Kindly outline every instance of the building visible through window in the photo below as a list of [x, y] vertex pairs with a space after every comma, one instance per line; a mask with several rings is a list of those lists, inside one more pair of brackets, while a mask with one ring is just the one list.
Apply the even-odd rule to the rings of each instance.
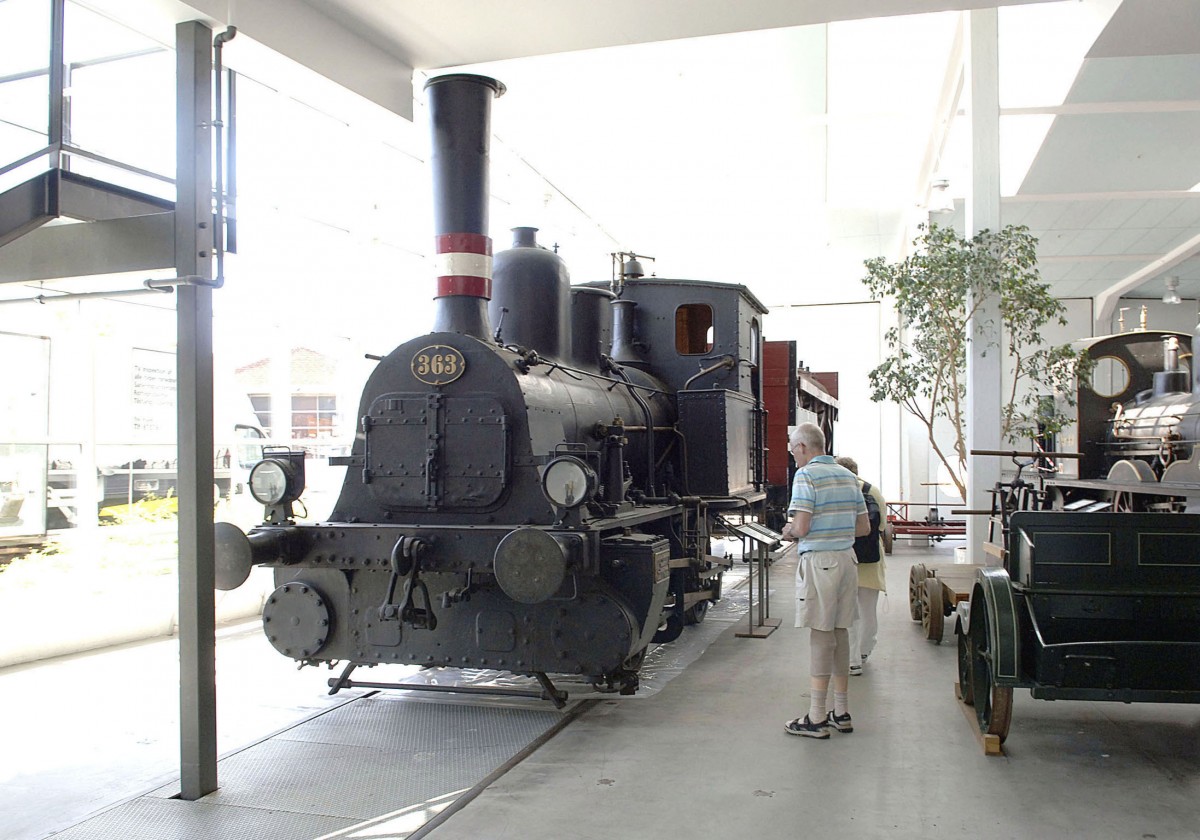
[[313, 394], [309, 395], [293, 395], [291, 399], [292, 411], [292, 426], [291, 435], [296, 444], [303, 446], [305, 441], [327, 441], [335, 437], [336, 413], [336, 396], [329, 394]]
[[677, 352], [684, 355], [695, 355], [710, 352], [713, 346], [713, 309], [707, 304], [686, 304], [677, 308], [675, 316], [676, 337], [675, 341]]
[[271, 396], [268, 394], [248, 394], [251, 405], [260, 426], [269, 438], [271, 435], [272, 422], [271, 411]]

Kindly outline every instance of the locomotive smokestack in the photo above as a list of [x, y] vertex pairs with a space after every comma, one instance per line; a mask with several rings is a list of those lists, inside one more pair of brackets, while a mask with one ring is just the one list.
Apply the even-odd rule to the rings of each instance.
[[612, 345], [610, 353], [612, 358], [619, 363], [636, 367], [645, 367], [645, 363], [639, 355], [634, 345], [635, 339], [635, 314], [636, 302], [625, 299], [616, 299], [611, 301], [612, 315]]
[[1171, 393], [1188, 393], [1190, 384], [1188, 371], [1179, 366], [1179, 339], [1175, 336], [1165, 336], [1162, 341], [1163, 351], [1163, 371], [1153, 372], [1153, 393], [1155, 397]]
[[458, 332], [489, 340], [487, 301], [491, 296], [492, 247], [488, 232], [490, 113], [492, 99], [505, 93], [505, 86], [493, 78], [467, 74], [453, 74], [429, 79], [425, 86], [432, 130], [432, 154], [437, 280], [435, 332]]

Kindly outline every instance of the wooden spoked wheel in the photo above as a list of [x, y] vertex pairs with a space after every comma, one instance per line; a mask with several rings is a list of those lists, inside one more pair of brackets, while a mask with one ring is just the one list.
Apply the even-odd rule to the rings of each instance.
[[997, 736], [1002, 743], [1006, 739], [1011, 722], [1012, 704], [1012, 686], [997, 686], [994, 676], [988, 616], [985, 604], [973, 604], [970, 628], [970, 643], [972, 651], [970, 670], [971, 691], [980, 733]]
[[941, 581], [934, 577], [929, 577], [924, 582], [924, 588], [921, 619], [926, 639], [940, 644], [944, 631], [944, 620], [943, 589]]
[[913, 621], [923, 621], [922, 615], [923, 611], [922, 603], [924, 596], [924, 582], [928, 575], [926, 567], [922, 564], [915, 564], [910, 568], [909, 584], [910, 614]]

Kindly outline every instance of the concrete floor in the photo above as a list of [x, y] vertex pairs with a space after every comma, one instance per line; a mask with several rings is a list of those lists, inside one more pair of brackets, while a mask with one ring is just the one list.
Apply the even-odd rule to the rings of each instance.
[[908, 613], [907, 578], [912, 562], [952, 562], [951, 543], [933, 550], [899, 547], [888, 560], [889, 597], [882, 615], [879, 643], [861, 678], [850, 678], [854, 733], [820, 741], [786, 735], [782, 724], [807, 710], [807, 632], [791, 628], [792, 566], [772, 574], [774, 615], [785, 617], [784, 625], [765, 641], [722, 635], [700, 660], [646, 704], [603, 701], [429, 834], [437, 840], [558, 838], [584, 840], [618, 837], [889, 838], [979, 837], [994, 838], [1200, 838], [1200, 709], [1194, 706], [1035, 701], [1026, 690], [1015, 691], [1013, 721], [1004, 757], [986, 757], [953, 695], [958, 667], [952, 627], [941, 646], [927, 641]]
[[[163, 638], [24, 665], [0, 669], [0, 728], [5, 736], [0, 752], [0, 837], [4, 840], [39, 840], [81, 821], [90, 814], [179, 778], [179, 732], [178, 646], [175, 639]], [[222, 755], [363, 693], [356, 691], [328, 697], [324, 671], [297, 671], [294, 663], [272, 652], [256, 620], [218, 630], [218, 752]]]
[[[735, 637], [745, 622], [726, 627], [700, 657], [647, 697], [601, 699], [458, 810], [452, 805], [426, 829], [385, 830], [376, 822], [325, 836], [387, 838], [413, 836], [506, 840], [648, 838], [670, 836], [791, 838], [802, 835], [856, 838], [1003, 837], [1200, 838], [1200, 709], [1190, 706], [1037, 701], [1018, 689], [1005, 757], [986, 757], [953, 696], [957, 657], [950, 629], [942, 646], [927, 642], [908, 614], [907, 577], [912, 562], [951, 562], [951, 543], [931, 549], [899, 545], [888, 561], [889, 598], [882, 603], [880, 641], [863, 677], [850, 680], [855, 733], [820, 742], [786, 735], [782, 723], [807, 709], [807, 632], [791, 628], [792, 564], [784, 561], [772, 570], [772, 614], [785, 624], [766, 640]], [[174, 646], [160, 642], [0, 672], [0, 715], [8, 741], [0, 753], [0, 838], [35, 840], [80, 822], [89, 813], [138, 795], [176, 776]], [[324, 695], [325, 672], [299, 671], [264, 645], [256, 628], [226, 630], [220, 664], [222, 754], [345, 700]], [[218, 826], [197, 835], [193, 821], [190, 836], [236, 836]], [[68, 834], [89, 837], [86, 821]], [[359, 787], [383, 782], [369, 777], [354, 780]]]

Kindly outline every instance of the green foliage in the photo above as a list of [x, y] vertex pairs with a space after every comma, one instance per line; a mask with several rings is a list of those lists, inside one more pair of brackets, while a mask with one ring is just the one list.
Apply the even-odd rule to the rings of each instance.
[[[967, 458], [964, 422], [966, 388], [965, 375], [969, 344], [968, 325], [984, 305], [998, 300], [1000, 323], [980, 322], [980, 329], [1002, 336], [1003, 348], [991, 341], [983, 353], [1004, 350], [1012, 360], [1013, 379], [1005, 384], [1007, 397], [1002, 409], [1002, 437], [1011, 442], [1028, 440], [1041, 431], [1058, 432], [1070, 419], [1047, 407], [1040, 395], [1057, 395], [1073, 406], [1076, 376], [1087, 376], [1087, 359], [1067, 345], [1043, 347], [1042, 327], [1050, 323], [1066, 324], [1065, 309], [1041, 281], [1036, 262], [1036, 240], [1024, 226], [1009, 226], [998, 232], [984, 230], [970, 239], [960, 239], [952, 229], [932, 225], [914, 243], [917, 253], [894, 265], [877, 258], [865, 262], [868, 274], [864, 279], [873, 299], [892, 298], [901, 325], [884, 333], [891, 355], [869, 374], [872, 400], [897, 402], [926, 425], [930, 444], [965, 498], [964, 480]], [[945, 452], [936, 440], [935, 427], [947, 422], [953, 434], [953, 452]]]
[[26, 598], [30, 590], [78, 595], [118, 588], [136, 580], [157, 579], [175, 575], [177, 567], [176, 528], [144, 523], [139, 525], [102, 528], [89, 533], [64, 533], [62, 541], [50, 541], [0, 567], [0, 605], [7, 598]]
[[69, 532], [62, 534], [63, 541], [52, 540], [0, 567], [0, 597], [16, 597], [23, 591], [38, 588], [96, 592], [119, 587], [130, 581], [174, 575], [177, 568], [177, 531], [175, 525], [177, 500], [172, 492], [165, 497], [150, 496], [131, 504], [101, 510], [101, 529], [91, 533]]
[[149, 493], [131, 504], [118, 505], [102, 508], [99, 515], [100, 523], [104, 525], [119, 525], [156, 524], [176, 520], [178, 501], [172, 488], [164, 497]]

